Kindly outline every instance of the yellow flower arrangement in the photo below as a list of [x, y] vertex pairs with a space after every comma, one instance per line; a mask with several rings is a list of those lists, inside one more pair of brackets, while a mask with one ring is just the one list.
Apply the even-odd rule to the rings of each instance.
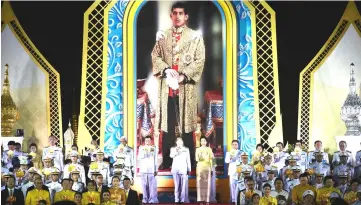
[[315, 174], [315, 170], [311, 168], [309, 168], [308, 170], [307, 168], [307, 173], [310, 175], [314, 175]]
[[90, 168], [92, 170], [97, 170], [98, 168], [98, 164], [96, 163], [91, 163]]
[[37, 154], [34, 152], [30, 152], [29, 155], [33, 157], [31, 158], [35, 158]]
[[10, 156], [13, 156], [14, 155], [14, 151], [10, 150], [9, 149], [7, 153], [9, 157]]
[[15, 174], [16, 177], [21, 178], [25, 175], [25, 172], [22, 170], [17, 170]]
[[239, 166], [237, 168], [237, 173], [241, 173], [242, 172], [242, 168], [243, 167]]
[[265, 170], [264, 166], [260, 163], [259, 163], [253, 167], [255, 168], [255, 169], [257, 173], [260, 173], [265, 171]]
[[349, 191], [351, 192], [346, 193], [344, 199], [348, 204], [352, 204], [356, 201], [358, 200], [357, 193], [353, 191]]
[[247, 192], [246, 190], [245, 196], [247, 200], [250, 200], [252, 197], [253, 195], [253, 191], [252, 193], [249, 189]]
[[292, 176], [293, 172], [291, 169], [287, 169], [286, 171], [286, 175], [290, 176], [291, 174]]
[[278, 147], [274, 147], [273, 149], [273, 153], [276, 154], [278, 154], [280, 151]]
[[231, 157], [234, 157], [236, 154], [237, 150], [232, 149], [230, 152]]
[[296, 147], [295, 146], [294, 151], [296, 154], [300, 154], [302, 150], [300, 147]]
[[51, 174], [51, 170], [49, 169], [44, 169], [43, 172], [45, 176], [49, 176]]
[[68, 171], [69, 173], [75, 170], [76, 168], [77, 167], [73, 164], [70, 164], [68, 168]]

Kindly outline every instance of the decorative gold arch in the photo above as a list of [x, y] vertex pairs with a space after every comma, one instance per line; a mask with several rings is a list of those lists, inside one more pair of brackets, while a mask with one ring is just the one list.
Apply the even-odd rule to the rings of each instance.
[[2, 8], [2, 17], [1, 22], [2, 24], [1, 29], [3, 30], [7, 24], [20, 43], [32, 59], [47, 76], [47, 120], [48, 134], [57, 137], [57, 145], [62, 145], [63, 141], [61, 106], [60, 76], [59, 74], [50, 64], [35, 46], [25, 32], [21, 26], [12, 9], [9, 1], [4, 1]]
[[357, 9], [357, 7], [354, 1], [350, 1], [347, 6], [344, 13], [335, 29], [327, 41], [317, 54], [312, 60], [302, 71], [300, 75], [299, 101], [298, 118], [298, 137], [308, 149], [310, 144], [309, 138], [310, 132], [312, 129], [312, 118], [313, 120], [312, 111], [313, 87], [313, 75], [321, 66], [332, 52], [335, 49], [349, 27], [353, 25], [357, 28], [356, 30], [361, 37], [361, 17]]

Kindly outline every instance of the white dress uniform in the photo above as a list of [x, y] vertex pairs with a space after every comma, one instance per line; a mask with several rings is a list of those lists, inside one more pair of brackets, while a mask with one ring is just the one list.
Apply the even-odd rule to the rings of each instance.
[[53, 181], [45, 185], [49, 188], [49, 192], [51, 199], [52, 202], [54, 199], [55, 193], [62, 191], [62, 189], [63, 189], [61, 185], [58, 181], [54, 182]]
[[246, 189], [246, 185], [244, 181], [244, 178], [245, 172], [249, 172], [249, 176], [253, 178], [253, 179], [256, 184], [255, 175], [256, 177], [254, 169], [251, 165], [247, 164], [240, 163], [240, 164], [236, 166], [238, 167], [240, 166], [242, 170], [242, 172], [239, 177], [239, 173], [236, 172], [235, 177], [238, 179], [236, 191], [235, 192], [236, 196], [237, 196], [239, 191], [242, 191]]
[[85, 184], [86, 182], [86, 178], [84, 166], [78, 163], [76, 164], [66, 164], [63, 171], [63, 178], [70, 178], [70, 170], [75, 170], [75, 169], [79, 171], [79, 178], [81, 181], [81, 182]]
[[274, 163], [278, 168], [278, 173], [285, 165], [285, 161], [290, 155], [287, 153], [283, 151], [280, 152], [276, 154], [275, 155], [274, 159]]
[[361, 165], [361, 150], [360, 150], [356, 152], [355, 161], [355, 166], [360, 165]]
[[[123, 146], [122, 144], [118, 146], [118, 147], [113, 153], [113, 157], [115, 161], [120, 156], [124, 156], [124, 168], [122, 174], [122, 176], [127, 176], [133, 182], [134, 175], [135, 171], [135, 164], [134, 153], [133, 148], [127, 145], [128, 146]], [[122, 153], [120, 152], [121, 148], [123, 148], [123, 152]]]
[[346, 192], [348, 189], [348, 188], [347, 184], [342, 185], [342, 184], [338, 186], [337, 185], [337, 189], [339, 189], [342, 195], [341, 194], [342, 198]]
[[[246, 205], [251, 204], [251, 200], [246, 198], [246, 192], [250, 190], [247, 189], [240, 192], [240, 205]], [[258, 194], [261, 198], [262, 196], [262, 192], [256, 189], [254, 189], [253, 192], [254, 194]]]
[[91, 177], [93, 172], [99, 172], [103, 177], [103, 184], [107, 186], [110, 181], [110, 172], [109, 163], [103, 161], [99, 162], [95, 161], [96, 162], [92, 162], [90, 165], [88, 173], [88, 178], [91, 179], [92, 179]]
[[353, 178], [354, 174], [354, 169], [351, 165], [345, 164], [338, 164], [340, 165], [336, 165], [333, 171], [333, 175], [337, 175], [337, 176], [345, 174], [349, 176], [351, 180]]
[[84, 191], [85, 187], [84, 183], [80, 182], [74, 182], [72, 186], [72, 190], [78, 192], [82, 193]]
[[9, 150], [5, 150], [7, 151], [4, 151], [2, 157], [3, 157], [2, 161], [3, 161], [5, 165], [8, 169], [13, 167], [12, 163], [12, 159], [15, 157], [23, 156], [24, 154], [23, 152], [19, 152], [15, 150], [13, 151]]
[[[315, 157], [315, 153], [319, 152], [323, 152], [319, 150], [313, 150], [315, 151], [311, 151], [308, 153], [307, 160], [307, 165], [308, 165], [314, 162], [312, 161], [316, 159]], [[324, 152], [323, 153], [323, 162], [324, 162], [329, 164], [329, 160], [328, 153]]]
[[309, 165], [310, 170], [311, 169], [315, 169], [313, 170], [317, 173], [323, 174], [321, 175], [326, 176], [331, 175], [330, 165], [326, 163], [322, 162], [317, 162], [317, 161]]
[[158, 172], [157, 159], [158, 150], [156, 146], [148, 146], [144, 145], [139, 147], [139, 152], [138, 156], [139, 162], [139, 171], [141, 174], [141, 179], [143, 195], [143, 199], [142, 202], [145, 203], [158, 203], [157, 192], [157, 186], [155, 176], [154, 177], [155, 172]]
[[300, 183], [299, 179], [288, 179], [285, 184], [285, 190], [290, 193], [291, 193], [291, 192], [293, 188], [294, 187], [299, 184], [300, 184]]
[[239, 165], [240, 161], [240, 156], [242, 152], [243, 151], [231, 149], [231, 151], [226, 153], [225, 159], [225, 163], [229, 164], [228, 166], [228, 170], [229, 182], [230, 188], [231, 202], [236, 202], [237, 200], [236, 190], [238, 179], [234, 177], [236, 173], [237, 166], [237, 162]]
[[342, 151], [338, 151], [334, 152], [333, 156], [333, 160], [332, 161], [333, 165], [338, 165], [336, 164], [340, 163], [340, 158], [339, 156], [341, 153], [346, 155], [348, 156], [347, 163], [348, 164], [354, 166], [355, 166], [355, 162], [352, 152], [348, 150], [347, 150], [343, 152]]
[[307, 168], [308, 170], [307, 157], [307, 152], [303, 151], [302, 150], [300, 154], [295, 154], [297, 153], [292, 154], [296, 159], [297, 164], [301, 169], [301, 173], [304, 173]]
[[[170, 157], [173, 159], [171, 172], [173, 176], [175, 187], [174, 191], [175, 197], [175, 201], [176, 203], [180, 202], [187, 203], [189, 202], [188, 195], [188, 177], [187, 172], [191, 172], [191, 165], [189, 148], [183, 146], [177, 150], [177, 147], [172, 147], [170, 150]], [[181, 190], [178, 189], [181, 184]]]
[[53, 146], [48, 146], [43, 149], [42, 158], [43, 159], [47, 157], [51, 157], [53, 159], [54, 167], [58, 168], [61, 172], [62, 171], [64, 167], [63, 164], [64, 158], [63, 154], [62, 149], [61, 147]]

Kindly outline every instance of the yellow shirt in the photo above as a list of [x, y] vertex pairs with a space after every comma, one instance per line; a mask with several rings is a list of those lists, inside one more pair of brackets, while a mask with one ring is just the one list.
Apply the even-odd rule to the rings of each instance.
[[196, 153], [195, 155], [197, 163], [197, 166], [201, 165], [202, 166], [207, 166], [212, 167], [212, 160], [214, 156], [213, 155], [212, 149], [209, 147], [201, 147], [196, 149]]
[[313, 186], [306, 184], [308, 185], [303, 186], [299, 184], [300, 185], [296, 185], [292, 190], [292, 202], [296, 204], [296, 205], [300, 203], [301, 202], [303, 202], [303, 193], [308, 190], [310, 190], [314, 192], [314, 194], [318, 193], [316, 192], [316, 188]]
[[37, 205], [40, 200], [44, 200], [48, 203], [46, 204], [51, 204], [50, 199], [50, 195], [48, 191], [44, 190], [32, 189], [34, 190], [29, 191], [27, 195], [26, 194], [25, 205]]
[[271, 202], [272, 204], [273, 205], [277, 205], [277, 203], [278, 203], [276, 198], [271, 196], [265, 197], [267, 196], [264, 196], [260, 198], [260, 200], [259, 205], [270, 205]]
[[330, 188], [324, 187], [323, 187], [317, 190], [317, 192], [316, 203], [319, 204], [323, 201], [324, 201], [328, 202], [325, 204], [331, 204], [329, 200], [329, 196], [332, 192], [336, 192], [337, 193], [341, 196], [342, 196], [340, 190], [334, 187], [328, 187]]
[[82, 205], [86, 205], [90, 203], [94, 203], [95, 205], [99, 205], [101, 201], [100, 198], [100, 193], [96, 191], [88, 192], [90, 191], [83, 193], [82, 196]]
[[117, 205], [117, 203], [110, 201], [106, 202], [101, 203], [101, 205]]
[[63, 190], [61, 191], [56, 193], [54, 198], [54, 202], [62, 201], [65, 200], [74, 201], [75, 192], [71, 190]]
[[125, 190], [117, 187], [118, 188], [110, 188], [109, 191], [111, 195], [111, 199], [110, 200], [114, 202], [117, 201], [121, 201], [121, 204], [125, 204], [126, 202], [126, 195]]

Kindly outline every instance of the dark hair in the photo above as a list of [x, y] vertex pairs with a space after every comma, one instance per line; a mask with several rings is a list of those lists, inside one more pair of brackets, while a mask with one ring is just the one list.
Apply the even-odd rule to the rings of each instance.
[[301, 174], [300, 174], [299, 178], [305, 177], [308, 178], [308, 174], [307, 173], [303, 173]]
[[64, 200], [62, 201], [55, 202], [51, 205], [75, 205], [77, 204], [73, 201]]
[[359, 180], [355, 178], [356, 179], [352, 179], [350, 182], [350, 185], [354, 184], [352, 183], [356, 183], [360, 184], [360, 181]]
[[188, 10], [185, 3], [183, 2], [177, 2], [173, 4], [171, 10], [172, 13], [174, 9], [178, 8], [182, 8], [184, 11], [185, 15], [189, 14], [188, 13]]
[[120, 182], [120, 180], [119, 176], [115, 175], [112, 177], [112, 182], [114, 178], [117, 178]]
[[248, 176], [244, 178], [244, 182], [253, 181], [254, 183], [254, 179], [252, 177]]
[[274, 182], [275, 183], [277, 181], [281, 181], [283, 185], [284, 183], [282, 178], [276, 178]]
[[268, 183], [266, 183], [263, 185], [263, 189], [267, 187], [269, 187], [271, 190], [271, 185]]
[[333, 200], [331, 204], [332, 205], [347, 205], [348, 203], [344, 200], [341, 198], [337, 198], [333, 199]]
[[77, 195], [81, 195], [82, 197], [82, 193], [80, 192], [75, 191], [74, 197]]
[[283, 145], [281, 146], [284, 147], [284, 146], [283, 142], [278, 142], [277, 141], [276, 146], [279, 144]]
[[322, 144], [322, 141], [318, 140], [317, 139], [314, 143], [314, 145], [319, 142]]
[[341, 143], [345, 143], [347, 146], [347, 142], [343, 140], [342, 139], [339, 143], [340, 146]]
[[124, 181], [129, 180], [130, 182], [130, 178], [126, 177], [122, 180]]
[[332, 181], [333, 179], [333, 177], [329, 175], [327, 176], [325, 176], [323, 180], [324, 185], [325, 184], [327, 180], [331, 179]]
[[96, 182], [93, 180], [89, 180], [86, 185], [88, 186], [89, 183], [92, 183], [94, 185], [92, 186], [96, 186]]
[[151, 137], [152, 136], [148, 135], [144, 137], [144, 139], [148, 138], [151, 139]]
[[64, 181], [68, 181], [73, 182], [73, 180], [69, 178], [64, 178], [61, 180], [61, 184], [63, 184]]
[[103, 194], [105, 193], [109, 193], [111, 196], [111, 194], [109, 190], [110, 189], [104, 189], [103, 191], [102, 189], [101, 197], [101, 201], [105, 200], [103, 198]]
[[251, 200], [253, 203], [253, 201], [256, 196], [260, 197], [260, 195], [256, 193], [255, 192], [252, 196]]
[[13, 145], [17, 146], [21, 146], [21, 144], [17, 142]]
[[9, 175], [8, 179], [13, 178], [16, 183], [16, 179], [14, 175]]
[[205, 136], [201, 136], [203, 137], [200, 137], [200, 141], [203, 139], [205, 139], [208, 144], [208, 141], [206, 137]]
[[261, 147], [263, 151], [264, 147], [262, 144], [257, 144], [256, 146], [256, 150], [258, 147]]
[[15, 145], [15, 141], [9, 141], [8, 143], [8, 147], [10, 145]]
[[301, 143], [302, 145], [302, 141], [300, 140], [296, 140], [295, 144], [296, 143]]
[[78, 151], [78, 147], [77, 144], [74, 144], [70, 147], [76, 147]]
[[29, 148], [33, 146], [35, 146], [37, 149], [37, 147], [36, 143], [31, 143], [29, 146]]
[[237, 144], [239, 144], [238, 140], [232, 140], [232, 145], [233, 143], [233, 142], [237, 142]]

